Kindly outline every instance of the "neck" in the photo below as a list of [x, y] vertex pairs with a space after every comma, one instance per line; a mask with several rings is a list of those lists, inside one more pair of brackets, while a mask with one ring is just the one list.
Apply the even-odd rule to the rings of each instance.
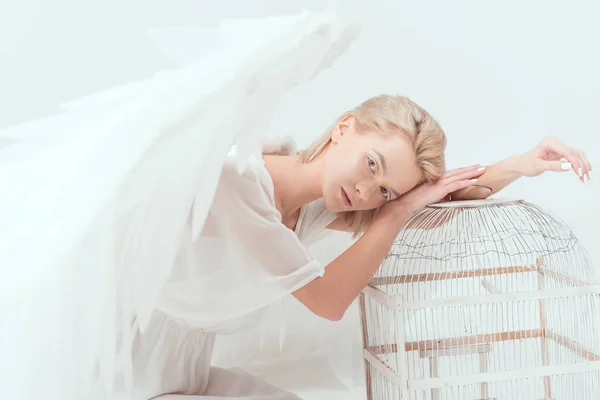
[[264, 155], [265, 166], [271, 177], [274, 183], [276, 204], [283, 217], [292, 215], [299, 210], [302, 206], [322, 197], [321, 180], [322, 167], [320, 160], [310, 163], [302, 163], [297, 155], [285, 156], [280, 156]]

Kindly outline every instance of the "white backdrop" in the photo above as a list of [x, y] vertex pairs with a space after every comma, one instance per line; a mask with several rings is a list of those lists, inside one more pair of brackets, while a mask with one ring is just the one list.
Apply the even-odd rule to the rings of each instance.
[[[597, 118], [600, 101], [600, 26], [597, 22], [600, 6], [595, 1], [504, 1], [500, 2], [452, 1], [411, 2], [388, 0], [340, 0], [342, 17], [359, 19], [364, 33], [338, 63], [307, 86], [296, 89], [281, 105], [268, 133], [294, 136], [300, 145], [306, 145], [329, 124], [334, 116], [368, 97], [383, 92], [407, 95], [425, 107], [438, 119], [449, 135], [448, 161], [450, 168], [476, 163], [491, 163], [529, 148], [546, 135], [555, 135], [586, 151], [593, 165], [600, 162], [600, 142]], [[53, 113], [58, 103], [112, 85], [143, 77], [169, 65], [147, 38], [145, 29], [169, 25], [193, 25], [216, 26], [222, 17], [256, 17], [323, 7], [320, 1], [242, 0], [199, 1], [189, 0], [107, 0], [88, 5], [78, 0], [0, 0], [0, 127]], [[595, 265], [600, 265], [600, 248], [597, 238], [600, 215], [596, 204], [600, 193], [600, 175], [584, 186], [571, 174], [548, 174], [536, 179], [522, 179], [504, 191], [501, 196], [520, 197], [551, 209], [570, 225], [587, 248]], [[354, 307], [343, 321], [333, 327], [328, 323], [314, 320], [308, 313], [297, 312], [286, 328], [293, 333], [284, 346], [323, 346], [322, 342], [306, 338], [319, 335], [313, 329], [323, 323], [355, 345], [340, 363], [352, 362], [359, 386], [362, 368], [357, 313]], [[313, 385], [337, 390], [333, 392], [302, 390], [308, 398], [350, 398], [343, 388], [353, 383], [327, 381], [327, 372], [311, 368]], [[334, 233], [327, 243], [321, 243], [312, 250], [323, 260], [332, 258], [350, 243], [346, 235]], [[265, 373], [272, 381], [301, 390], [291, 378], [293, 371], [280, 369], [278, 374]], [[274, 353], [278, 344], [267, 344]]]

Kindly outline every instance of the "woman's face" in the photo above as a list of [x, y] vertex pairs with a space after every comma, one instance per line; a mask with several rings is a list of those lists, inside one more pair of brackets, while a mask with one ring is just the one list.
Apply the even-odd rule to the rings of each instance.
[[417, 166], [414, 151], [408, 141], [401, 135], [390, 135], [386, 138], [376, 133], [357, 133], [354, 128], [354, 117], [348, 115], [338, 123], [332, 134], [332, 142], [323, 157], [323, 164], [324, 168], [322, 186], [324, 200], [327, 208], [334, 212], [374, 209], [388, 202], [396, 199], [413, 188], [420, 182], [421, 172]]

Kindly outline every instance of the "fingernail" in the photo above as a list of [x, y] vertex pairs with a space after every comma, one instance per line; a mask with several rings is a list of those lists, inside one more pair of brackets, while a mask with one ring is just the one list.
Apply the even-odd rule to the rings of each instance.
[[588, 177], [591, 181], [591, 171], [592, 170], [588, 171]]
[[572, 166], [572, 164], [570, 163], [562, 163], [561, 165], [561, 169], [564, 170], [570, 170]]
[[477, 171], [482, 171], [486, 169], [486, 167], [480, 167], [482, 168], [478, 168]]
[[584, 175], [583, 178], [584, 183], [587, 183], [588, 179], [587, 175]]
[[477, 179], [471, 179], [471, 182], [476, 182], [479, 180]]
[[583, 171], [581, 167], [578, 168], [578, 173], [581, 178], [583, 175]]

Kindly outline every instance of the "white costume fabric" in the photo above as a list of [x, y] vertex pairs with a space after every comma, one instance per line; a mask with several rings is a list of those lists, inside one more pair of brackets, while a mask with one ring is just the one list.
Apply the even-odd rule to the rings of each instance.
[[145, 399], [168, 394], [260, 398], [295, 398], [242, 373], [215, 369], [208, 373], [215, 334], [233, 332], [258, 323], [265, 308], [323, 273], [323, 268], [304, 249], [303, 241], [310, 242], [333, 218], [318, 201], [304, 208], [295, 233], [284, 226], [274, 204], [272, 182], [261, 161], [258, 141], [279, 99], [293, 86], [307, 81], [341, 54], [351, 38], [330, 11], [224, 25], [221, 33], [233, 43], [244, 36], [244, 46], [231, 46], [208, 58], [183, 60], [179, 69], [161, 73], [151, 79], [112, 89], [65, 105], [61, 114], [9, 128], [0, 134], [13, 143], [0, 149], [0, 270], [8, 278], [0, 283], [0, 306], [2, 370], [0, 385], [4, 397], [14, 399]]
[[[204, 394], [217, 397], [251, 395], [257, 398], [293, 399], [297, 397], [266, 384], [239, 370], [228, 370], [210, 367], [210, 360], [216, 333], [227, 333], [259, 323], [264, 307], [285, 293], [279, 288], [269, 288], [269, 284], [280, 285], [291, 290], [322, 274], [324, 269], [305, 252], [304, 245], [325, 232], [325, 228], [336, 216], [325, 209], [321, 199], [303, 207], [295, 232], [285, 227], [275, 206], [273, 186], [270, 176], [260, 160], [253, 160], [242, 175], [238, 174], [234, 157], [230, 156], [225, 163], [211, 210], [203, 230], [196, 239], [192, 231], [193, 219], [190, 218], [173, 270], [157, 302], [157, 306], [144, 333], [136, 336], [133, 348], [134, 398], [147, 399], [162, 393]], [[213, 311], [222, 312], [233, 316], [240, 305], [230, 302], [240, 295], [252, 299], [257, 298], [257, 288], [265, 299], [264, 305], [257, 302], [257, 310], [223, 322], [213, 322]], [[214, 293], [205, 285], [215, 283], [215, 279], [229, 282], [232, 278], [241, 280], [227, 285], [219, 284], [220, 293]], [[206, 292], [212, 293], [208, 302]]]

